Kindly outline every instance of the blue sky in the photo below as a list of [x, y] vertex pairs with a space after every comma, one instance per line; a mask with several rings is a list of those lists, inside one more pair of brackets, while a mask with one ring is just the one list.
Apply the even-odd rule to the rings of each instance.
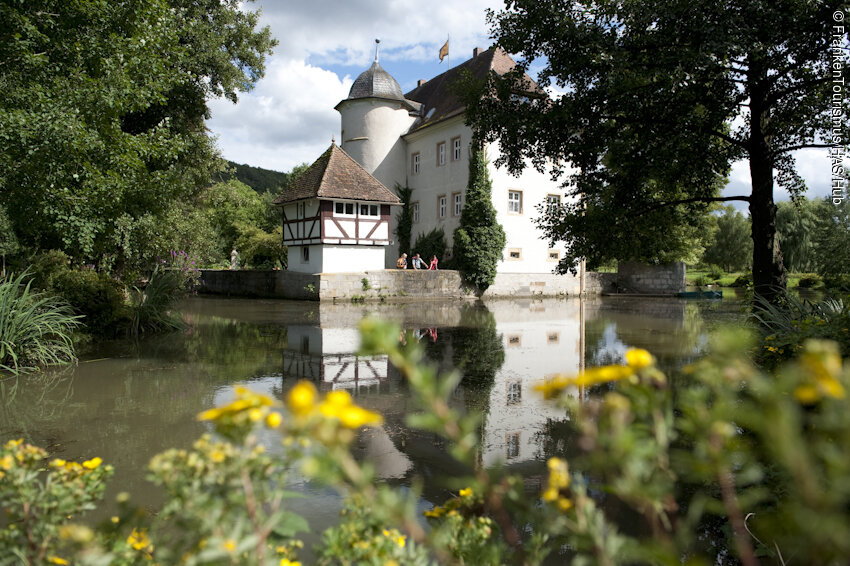
[[[440, 63], [438, 57], [440, 48], [450, 36], [450, 58], [452, 67], [470, 58], [474, 47], [488, 47], [490, 43], [485, 9], [503, 9], [503, 4], [494, 0], [433, 1], [429, 3], [411, 0], [314, 0], [298, 2], [290, 0], [262, 0], [245, 4], [248, 9], [262, 8], [262, 25], [269, 25], [280, 44], [267, 62], [266, 75], [252, 92], [241, 95], [238, 105], [219, 99], [210, 104], [212, 116], [207, 125], [216, 137], [223, 156], [231, 161], [286, 172], [297, 164], [314, 161], [329, 145], [333, 136], [339, 137], [340, 120], [334, 106], [347, 96], [352, 82], [374, 59], [374, 38], [381, 38], [380, 63], [400, 84], [404, 93], [414, 88], [418, 79], [429, 79], [447, 70], [447, 62]], [[808, 196], [826, 196], [830, 189], [829, 163], [826, 150], [806, 150], [797, 153], [798, 170], [809, 186]], [[748, 163], [735, 163], [724, 195], [750, 194]], [[788, 198], [777, 189], [777, 199]], [[744, 208], [746, 203], [735, 203], [736, 207]]]

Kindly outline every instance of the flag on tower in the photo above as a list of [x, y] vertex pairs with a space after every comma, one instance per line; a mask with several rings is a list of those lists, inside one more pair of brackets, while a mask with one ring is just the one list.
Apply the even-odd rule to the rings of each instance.
[[444, 58], [448, 56], [449, 52], [449, 41], [447, 40], [444, 45], [440, 48], [439, 54], [439, 58], [440, 62], [442, 62]]

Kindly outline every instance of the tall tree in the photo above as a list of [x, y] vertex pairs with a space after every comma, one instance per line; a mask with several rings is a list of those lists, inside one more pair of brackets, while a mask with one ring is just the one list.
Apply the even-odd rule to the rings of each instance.
[[[785, 285], [785, 271], [776, 236], [774, 182], [796, 195], [806, 188], [796, 171], [793, 151], [809, 147], [825, 147], [835, 139], [847, 141], [850, 129], [842, 112], [850, 101], [847, 88], [834, 89], [842, 73], [831, 66], [834, 60], [839, 66], [847, 38], [841, 23], [843, 0], [649, 0], [642, 2], [619, 0], [508, 1], [506, 10], [488, 15], [496, 45], [521, 56], [517, 70], [499, 77], [491, 74], [486, 85], [487, 97], [480, 92], [469, 94], [467, 119], [487, 141], [500, 140], [503, 153], [501, 161], [517, 172], [528, 157], [540, 170], [554, 161], [556, 174], [568, 173], [563, 164], [570, 163], [568, 193], [577, 199], [568, 212], [578, 216], [595, 196], [627, 181], [616, 169], [639, 171], [635, 194], [605, 206], [626, 208], [634, 218], [659, 209], [734, 200], [748, 201], [752, 225], [754, 282], [758, 293], [773, 297], [775, 287]], [[748, 159], [752, 184], [749, 194], [721, 197], [713, 192], [716, 177], [725, 175], [732, 161]], [[523, 73], [534, 65], [540, 87], [556, 87], [563, 94], [545, 101], [523, 79]], [[603, 240], [606, 234], [597, 231], [592, 237]], [[645, 190], [650, 179], [657, 190]]]
[[116, 230], [118, 218], [125, 224], [172, 209], [174, 201], [186, 201], [207, 185], [221, 162], [204, 126], [208, 98], [222, 96], [235, 101], [238, 92], [247, 90], [262, 76], [264, 58], [274, 44], [268, 29], [257, 30], [258, 14], [244, 9], [238, 0], [78, 0], [33, 0], [21, 3], [5, 0], [0, 3], [0, 92], [0, 204], [6, 206], [22, 245], [62, 249], [74, 257], [98, 264], [109, 258], [124, 261], [126, 238]]
[[751, 229], [748, 219], [731, 205], [727, 205], [722, 208], [722, 214], [714, 217], [716, 228], [709, 244], [706, 248], [703, 257], [704, 262], [721, 266], [727, 271], [743, 270], [748, 266], [752, 256], [752, 241], [750, 237]]
[[473, 139], [470, 148], [468, 183], [459, 225], [453, 235], [453, 260], [464, 281], [476, 287], [480, 293], [484, 291], [494, 282], [498, 262], [502, 259], [502, 254], [507, 241], [503, 227], [498, 222], [495, 208], [492, 203], [492, 184], [487, 167], [487, 161], [483, 145], [479, 140]]

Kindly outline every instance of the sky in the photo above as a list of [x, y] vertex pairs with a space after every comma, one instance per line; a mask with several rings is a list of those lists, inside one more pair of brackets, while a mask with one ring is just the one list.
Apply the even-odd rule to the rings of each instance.
[[[298, 164], [314, 162], [340, 133], [340, 115], [333, 107], [346, 97], [355, 78], [370, 66], [375, 56], [375, 39], [380, 38], [380, 63], [399, 83], [403, 92], [413, 89], [418, 79], [429, 79], [470, 58], [474, 47], [489, 47], [491, 40], [485, 12], [488, 7], [499, 11], [505, 4], [494, 0], [433, 0], [428, 3], [411, 0], [261, 0], [246, 3], [246, 9], [262, 9], [261, 25], [268, 25], [279, 44], [267, 60], [265, 76], [251, 92], [241, 94], [237, 105], [223, 99], [210, 101], [211, 117], [207, 122], [225, 159], [238, 163], [286, 172]], [[825, 196], [830, 193], [830, 165], [825, 148], [797, 152], [798, 170], [809, 186], [808, 197]], [[748, 195], [750, 190], [748, 163], [735, 163], [724, 196]], [[439, 62], [439, 49], [449, 39], [450, 59]], [[777, 187], [776, 198], [788, 198]], [[735, 207], [743, 210], [747, 204], [738, 202]]]

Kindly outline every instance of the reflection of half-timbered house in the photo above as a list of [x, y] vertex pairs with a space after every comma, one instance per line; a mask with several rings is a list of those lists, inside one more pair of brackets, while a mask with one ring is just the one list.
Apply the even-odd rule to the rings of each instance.
[[390, 244], [390, 206], [400, 204], [399, 198], [388, 189], [338, 146], [334, 144], [300, 176], [292, 188], [278, 197], [274, 203], [282, 208], [283, 242], [289, 249], [288, 268], [293, 271], [309, 273], [379, 270], [384, 268], [384, 247]]

